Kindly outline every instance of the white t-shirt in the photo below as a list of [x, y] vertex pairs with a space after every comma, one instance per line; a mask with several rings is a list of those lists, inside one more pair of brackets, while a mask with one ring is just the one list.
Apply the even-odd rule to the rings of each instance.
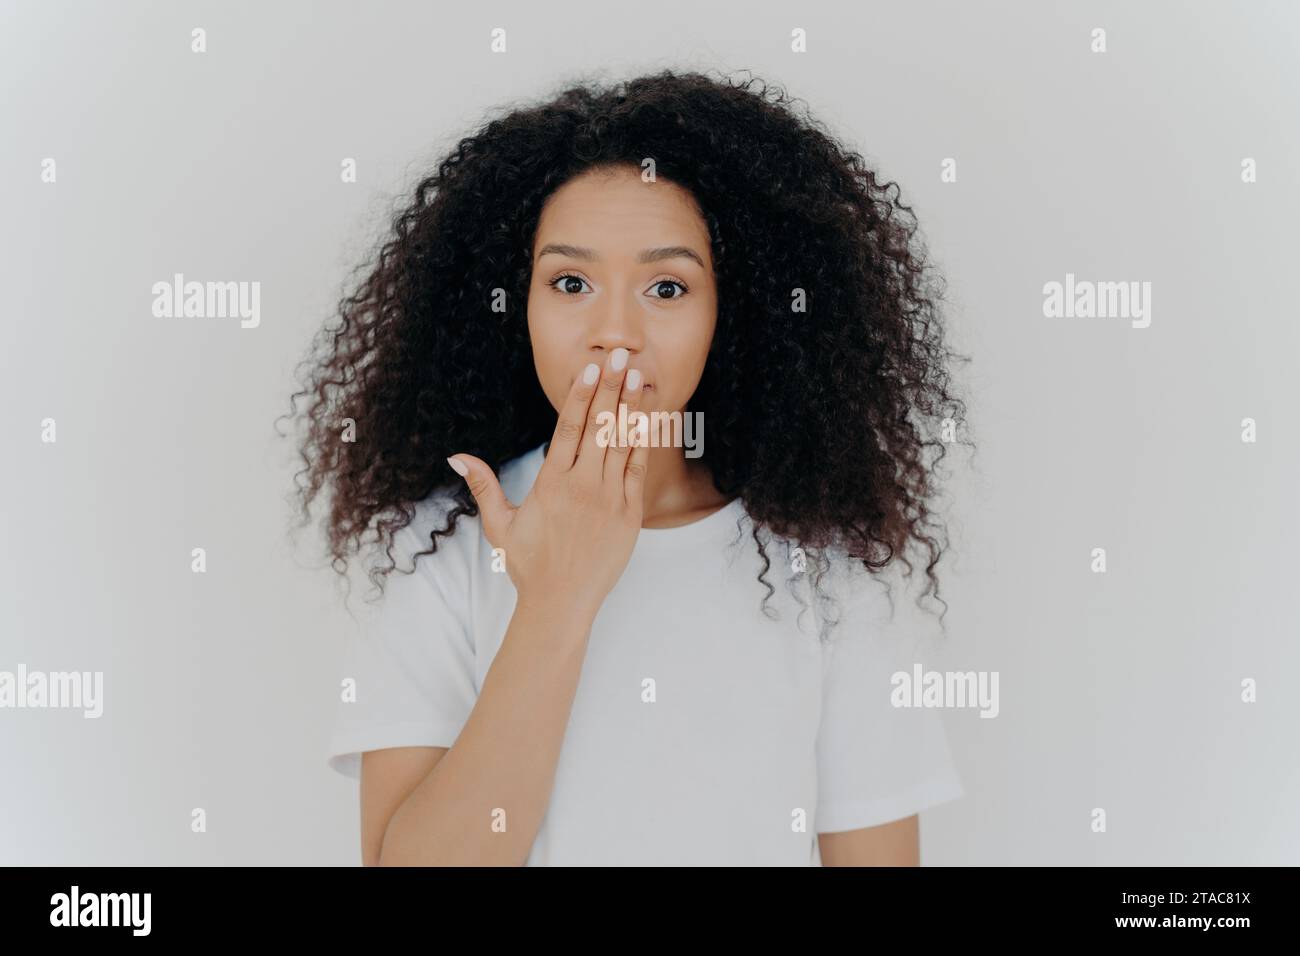
[[[890, 622], [889, 597], [858, 563], [836, 558], [821, 587], [840, 602], [823, 615], [811, 600], [810, 570], [796, 572], [790, 542], [761, 530], [771, 565], [765, 577], [775, 589], [767, 604], [780, 618], [772, 621], [759, 608], [768, 590], [756, 579], [762, 565], [743, 504], [739, 500], [685, 527], [640, 530], [631, 559], [594, 620], [547, 810], [526, 865], [821, 865], [816, 834], [881, 825], [964, 794], [939, 714], [935, 709], [891, 706], [891, 675], [920, 661]], [[507, 573], [497, 571], [478, 517], [460, 516], [454, 535], [438, 538], [438, 552], [420, 557], [414, 574], [390, 573], [375, 606], [361, 602], [362, 633], [348, 635], [339, 679], [355, 678], [356, 701], [340, 700], [327, 758], [331, 768], [358, 778], [361, 751], [412, 745], [451, 747], [470, 713], [513, 614], [517, 593]], [[392, 557], [406, 570], [415, 551], [428, 549], [428, 531], [450, 505], [440, 494], [418, 503], [415, 520], [397, 534]], [[498, 478], [511, 501], [521, 504], [543, 462], [545, 444], [503, 465]], [[839, 620], [827, 643], [818, 637], [826, 616]], [[791, 595], [788, 578], [800, 589], [806, 609]]]

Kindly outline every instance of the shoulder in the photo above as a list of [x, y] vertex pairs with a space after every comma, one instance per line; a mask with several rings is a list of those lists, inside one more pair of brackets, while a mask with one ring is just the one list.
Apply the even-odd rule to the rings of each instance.
[[531, 489], [544, 461], [547, 443], [543, 443], [503, 463], [499, 470], [498, 479], [508, 499], [516, 505], [521, 504]]
[[432, 555], [421, 555], [421, 564], [430, 557], [446, 554], [464, 554], [471, 538], [482, 532], [478, 516], [462, 514], [456, 516], [454, 530], [451, 534], [444, 533], [450, 522], [450, 515], [460, 504], [449, 489], [439, 489], [414, 504], [411, 521], [394, 534], [394, 558], [410, 561], [416, 552], [428, 551], [432, 548], [434, 535], [437, 531], [437, 551]]
[[893, 565], [881, 571], [871, 572], [861, 558], [855, 558], [841, 545], [826, 547], [808, 560], [810, 576], [808, 589], [816, 611], [823, 641], [839, 639], [844, 636], [860, 635], [867, 630], [877, 632], [885, 627], [893, 615], [890, 595], [897, 592], [897, 580]]
[[[405, 561], [404, 567], [409, 567], [414, 554], [431, 550], [436, 531], [437, 550], [433, 553], [420, 555], [418, 564], [439, 567], [451, 563], [467, 566], [473, 564], [488, 545], [483, 533], [481, 520], [478, 515], [456, 514], [454, 531], [449, 534], [443, 533], [449, 526], [451, 513], [460, 506], [454, 484], [437, 489], [414, 504], [411, 521], [394, 534], [394, 560]], [[520, 504], [530, 490], [543, 458], [544, 446], [540, 446], [508, 460], [498, 469], [498, 479], [508, 498], [515, 504]]]

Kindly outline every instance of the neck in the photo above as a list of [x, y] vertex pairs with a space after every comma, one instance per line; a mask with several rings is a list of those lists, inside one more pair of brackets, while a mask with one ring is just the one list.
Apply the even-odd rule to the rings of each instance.
[[703, 512], [715, 510], [730, 501], [713, 487], [711, 471], [701, 459], [687, 459], [681, 447], [651, 447], [644, 494], [643, 525], [648, 526], [672, 522], [679, 517], [689, 519]]

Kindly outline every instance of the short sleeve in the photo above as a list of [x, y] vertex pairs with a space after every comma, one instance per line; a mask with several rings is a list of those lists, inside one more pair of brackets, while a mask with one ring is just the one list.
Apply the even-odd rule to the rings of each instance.
[[[952, 755], [940, 712], [934, 708], [893, 706], [894, 674], [902, 671], [910, 676], [921, 659], [921, 641], [902, 635], [906, 628], [890, 622], [888, 596], [871, 588], [858, 587], [839, 609], [832, 639], [823, 646], [824, 666], [822, 714], [817, 737], [818, 793], [815, 828], [818, 833], [843, 831], [886, 824], [963, 795], [963, 786]], [[905, 600], [896, 586], [894, 598], [900, 614]]]
[[[466, 563], [456, 560], [461, 551], [455, 539], [473, 530], [465, 523], [451, 537], [439, 539], [439, 551], [421, 556], [410, 574], [411, 556], [429, 546], [419, 542], [410, 525], [395, 532], [393, 554], [398, 566], [384, 578], [384, 595], [361, 602], [357, 617], [360, 627], [347, 631], [338, 674], [336, 716], [328, 747], [328, 766], [347, 776], [360, 779], [361, 752], [403, 746], [451, 747], [471, 712], [478, 695], [475, 677], [475, 653], [464, 596], [468, 589]], [[355, 701], [346, 693], [350, 678]]]

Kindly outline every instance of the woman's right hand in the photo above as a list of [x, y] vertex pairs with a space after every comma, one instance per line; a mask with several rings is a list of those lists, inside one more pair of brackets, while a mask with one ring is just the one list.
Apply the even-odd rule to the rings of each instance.
[[[574, 379], [538, 476], [521, 506], [510, 503], [491, 469], [478, 457], [459, 453], [447, 460], [468, 467], [464, 477], [478, 505], [485, 536], [493, 548], [503, 549], [506, 570], [517, 590], [519, 604], [559, 603], [593, 617], [629, 562], [643, 519], [643, 494], [648, 462], [648, 447], [620, 445], [617, 433], [605, 447], [596, 440], [601, 412], [617, 415], [620, 400], [627, 405], [629, 421], [641, 401], [640, 374], [635, 370], [613, 369], [613, 358], [619, 354], [626, 365], [626, 349], [615, 349], [607, 359], [603, 370], [593, 363]], [[629, 429], [634, 438], [640, 431]]]

